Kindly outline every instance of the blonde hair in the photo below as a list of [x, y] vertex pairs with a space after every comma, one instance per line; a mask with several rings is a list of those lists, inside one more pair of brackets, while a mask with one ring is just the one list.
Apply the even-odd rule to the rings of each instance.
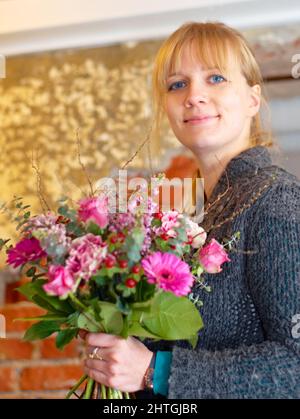
[[[164, 113], [163, 104], [166, 92], [166, 80], [170, 73], [174, 72], [180, 63], [182, 54], [185, 47], [191, 45], [195, 46], [197, 56], [208, 68], [215, 67], [224, 72], [228, 71], [229, 53], [235, 58], [249, 86], [259, 85], [262, 91], [261, 100], [261, 105], [265, 107], [268, 115], [269, 109], [265, 98], [263, 80], [258, 64], [250, 47], [241, 33], [234, 29], [220, 22], [209, 22], [205, 23], [189, 22], [181, 26], [164, 41], [159, 50], [155, 58], [152, 76], [152, 85], [153, 93], [152, 97], [153, 113], [154, 119], [152, 133], [156, 141], [160, 138], [162, 120]], [[250, 132], [250, 146], [255, 146], [259, 145], [270, 147], [274, 144], [270, 130], [265, 131], [262, 126], [261, 115], [258, 113], [253, 117]]]

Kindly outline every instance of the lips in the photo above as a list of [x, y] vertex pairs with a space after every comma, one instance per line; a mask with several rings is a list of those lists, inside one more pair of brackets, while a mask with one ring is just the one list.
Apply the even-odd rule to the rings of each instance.
[[199, 116], [191, 116], [190, 118], [184, 119], [184, 123], [196, 121], [200, 121], [199, 122], [208, 120], [216, 118], [217, 118], [221, 115], [203, 115]]

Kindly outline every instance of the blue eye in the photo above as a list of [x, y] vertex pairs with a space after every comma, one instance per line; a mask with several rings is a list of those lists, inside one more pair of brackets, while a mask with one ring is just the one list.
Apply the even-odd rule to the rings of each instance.
[[184, 87], [185, 83], [186, 82], [180, 81], [178, 81], [173, 83], [168, 87], [168, 91], [173, 90], [177, 90], [183, 87]]
[[224, 81], [226, 81], [226, 80], [223, 76], [216, 74], [217, 75], [212, 75], [210, 78], [214, 84], [218, 84]]

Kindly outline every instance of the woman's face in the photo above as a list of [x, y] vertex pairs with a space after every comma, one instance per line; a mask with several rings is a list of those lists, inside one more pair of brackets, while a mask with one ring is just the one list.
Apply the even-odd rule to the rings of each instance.
[[176, 74], [170, 75], [167, 80], [165, 102], [165, 110], [172, 130], [181, 143], [194, 152], [213, 151], [230, 146], [230, 149], [248, 147], [251, 121], [252, 117], [259, 111], [260, 101], [260, 86], [249, 87], [238, 65], [230, 69], [230, 80], [216, 69], [208, 69], [203, 67], [190, 47], [184, 50], [179, 70]]

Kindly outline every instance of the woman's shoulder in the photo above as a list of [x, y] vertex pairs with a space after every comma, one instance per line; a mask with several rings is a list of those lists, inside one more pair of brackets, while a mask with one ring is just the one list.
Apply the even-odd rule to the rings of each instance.
[[275, 165], [263, 168], [258, 178], [256, 188], [259, 189], [263, 189], [266, 184], [265, 193], [262, 193], [260, 199], [258, 199], [258, 205], [260, 212], [266, 213], [270, 216], [289, 218], [291, 219], [300, 221], [300, 182], [298, 178], [283, 168]]

